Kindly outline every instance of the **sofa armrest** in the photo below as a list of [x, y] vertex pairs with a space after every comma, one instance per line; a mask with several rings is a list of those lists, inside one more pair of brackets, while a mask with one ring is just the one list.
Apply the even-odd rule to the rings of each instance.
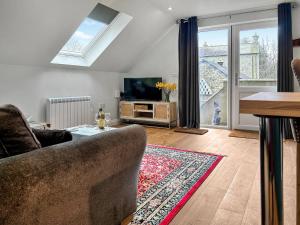
[[136, 207], [138, 173], [146, 142], [146, 135], [143, 127], [134, 125], [129, 127], [122, 128], [85, 138], [49, 147], [24, 154], [0, 160], [0, 223], [6, 225], [24, 224], [63, 225], [76, 225], [80, 224], [91, 225], [113, 225], [120, 224], [122, 220], [135, 211]]
[[42, 147], [46, 147], [67, 142], [72, 140], [72, 135], [69, 131], [63, 130], [47, 130], [35, 129], [33, 128], [32, 130], [34, 134], [39, 141]]

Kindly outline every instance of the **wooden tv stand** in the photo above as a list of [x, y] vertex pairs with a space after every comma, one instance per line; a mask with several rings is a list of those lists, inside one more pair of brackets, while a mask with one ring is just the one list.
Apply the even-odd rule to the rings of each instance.
[[154, 123], [161, 124], [165, 124], [169, 126], [170, 129], [172, 125], [177, 125], [177, 117], [176, 102], [166, 102], [144, 101], [120, 101], [119, 109], [120, 115], [120, 120], [126, 122], [147, 123], [156, 124]]

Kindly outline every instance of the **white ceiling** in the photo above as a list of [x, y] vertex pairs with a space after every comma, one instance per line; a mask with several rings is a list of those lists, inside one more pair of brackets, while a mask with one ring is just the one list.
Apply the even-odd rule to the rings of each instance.
[[171, 13], [175, 18], [186, 17], [194, 15], [195, 16], [203, 16], [219, 14], [230, 12], [240, 11], [258, 8], [265, 8], [276, 7], [278, 3], [285, 1], [283, 0], [162, 0], [147, 0], [157, 7], [163, 11], [168, 12], [169, 5], [171, 5], [173, 9]]
[[[59, 67], [56, 65], [51, 65], [50, 62], [76, 29], [79, 24], [91, 11], [98, 1], [94, 0], [28, 0], [24, 1], [16, 0], [0, 0], [0, 64], [11, 64]], [[275, 6], [279, 1], [273, 0], [174, 0], [100, 0], [100, 2], [118, 10], [133, 16], [133, 20], [106, 50], [94, 64], [91, 69], [96, 70], [116, 72], [125, 72], [129, 71], [139, 57], [174, 24], [176, 18], [196, 15], [197, 16], [221, 13], [252, 8]], [[174, 9], [171, 12], [167, 10], [170, 3]]]

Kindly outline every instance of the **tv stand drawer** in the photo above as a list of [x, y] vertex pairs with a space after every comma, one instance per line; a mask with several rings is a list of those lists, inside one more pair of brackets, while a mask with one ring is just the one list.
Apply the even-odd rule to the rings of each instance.
[[131, 103], [129, 103], [121, 102], [120, 105], [120, 115], [121, 119], [123, 117], [127, 117], [132, 118], [134, 113], [134, 107], [132, 106], [135, 106]]
[[155, 110], [154, 119], [163, 120], [168, 120], [169, 118], [169, 105], [167, 104], [155, 104]]
[[135, 104], [134, 107], [135, 110], [149, 110], [149, 105], [145, 104]]

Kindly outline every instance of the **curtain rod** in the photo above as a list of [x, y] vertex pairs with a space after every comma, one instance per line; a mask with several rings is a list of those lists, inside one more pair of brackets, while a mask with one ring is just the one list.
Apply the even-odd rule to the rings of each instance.
[[[249, 11], [237, 13], [233, 13], [218, 15], [214, 16], [202, 17], [198, 17], [197, 16], [198, 20], [203, 19], [220, 18], [220, 17], [231, 16], [229, 17], [233, 16], [246, 14], [260, 12], [264, 12], [272, 10], [275, 10], [279, 8], [276, 7], [271, 8], [258, 10]], [[179, 24], [181, 20], [186, 20], [184, 21], [188, 20], [189, 17], [185, 17], [185, 18], [178, 19], [176, 20], [176, 24]], [[297, 7], [297, 6], [296, 2], [292, 2], [292, 7], [293, 9]]]

